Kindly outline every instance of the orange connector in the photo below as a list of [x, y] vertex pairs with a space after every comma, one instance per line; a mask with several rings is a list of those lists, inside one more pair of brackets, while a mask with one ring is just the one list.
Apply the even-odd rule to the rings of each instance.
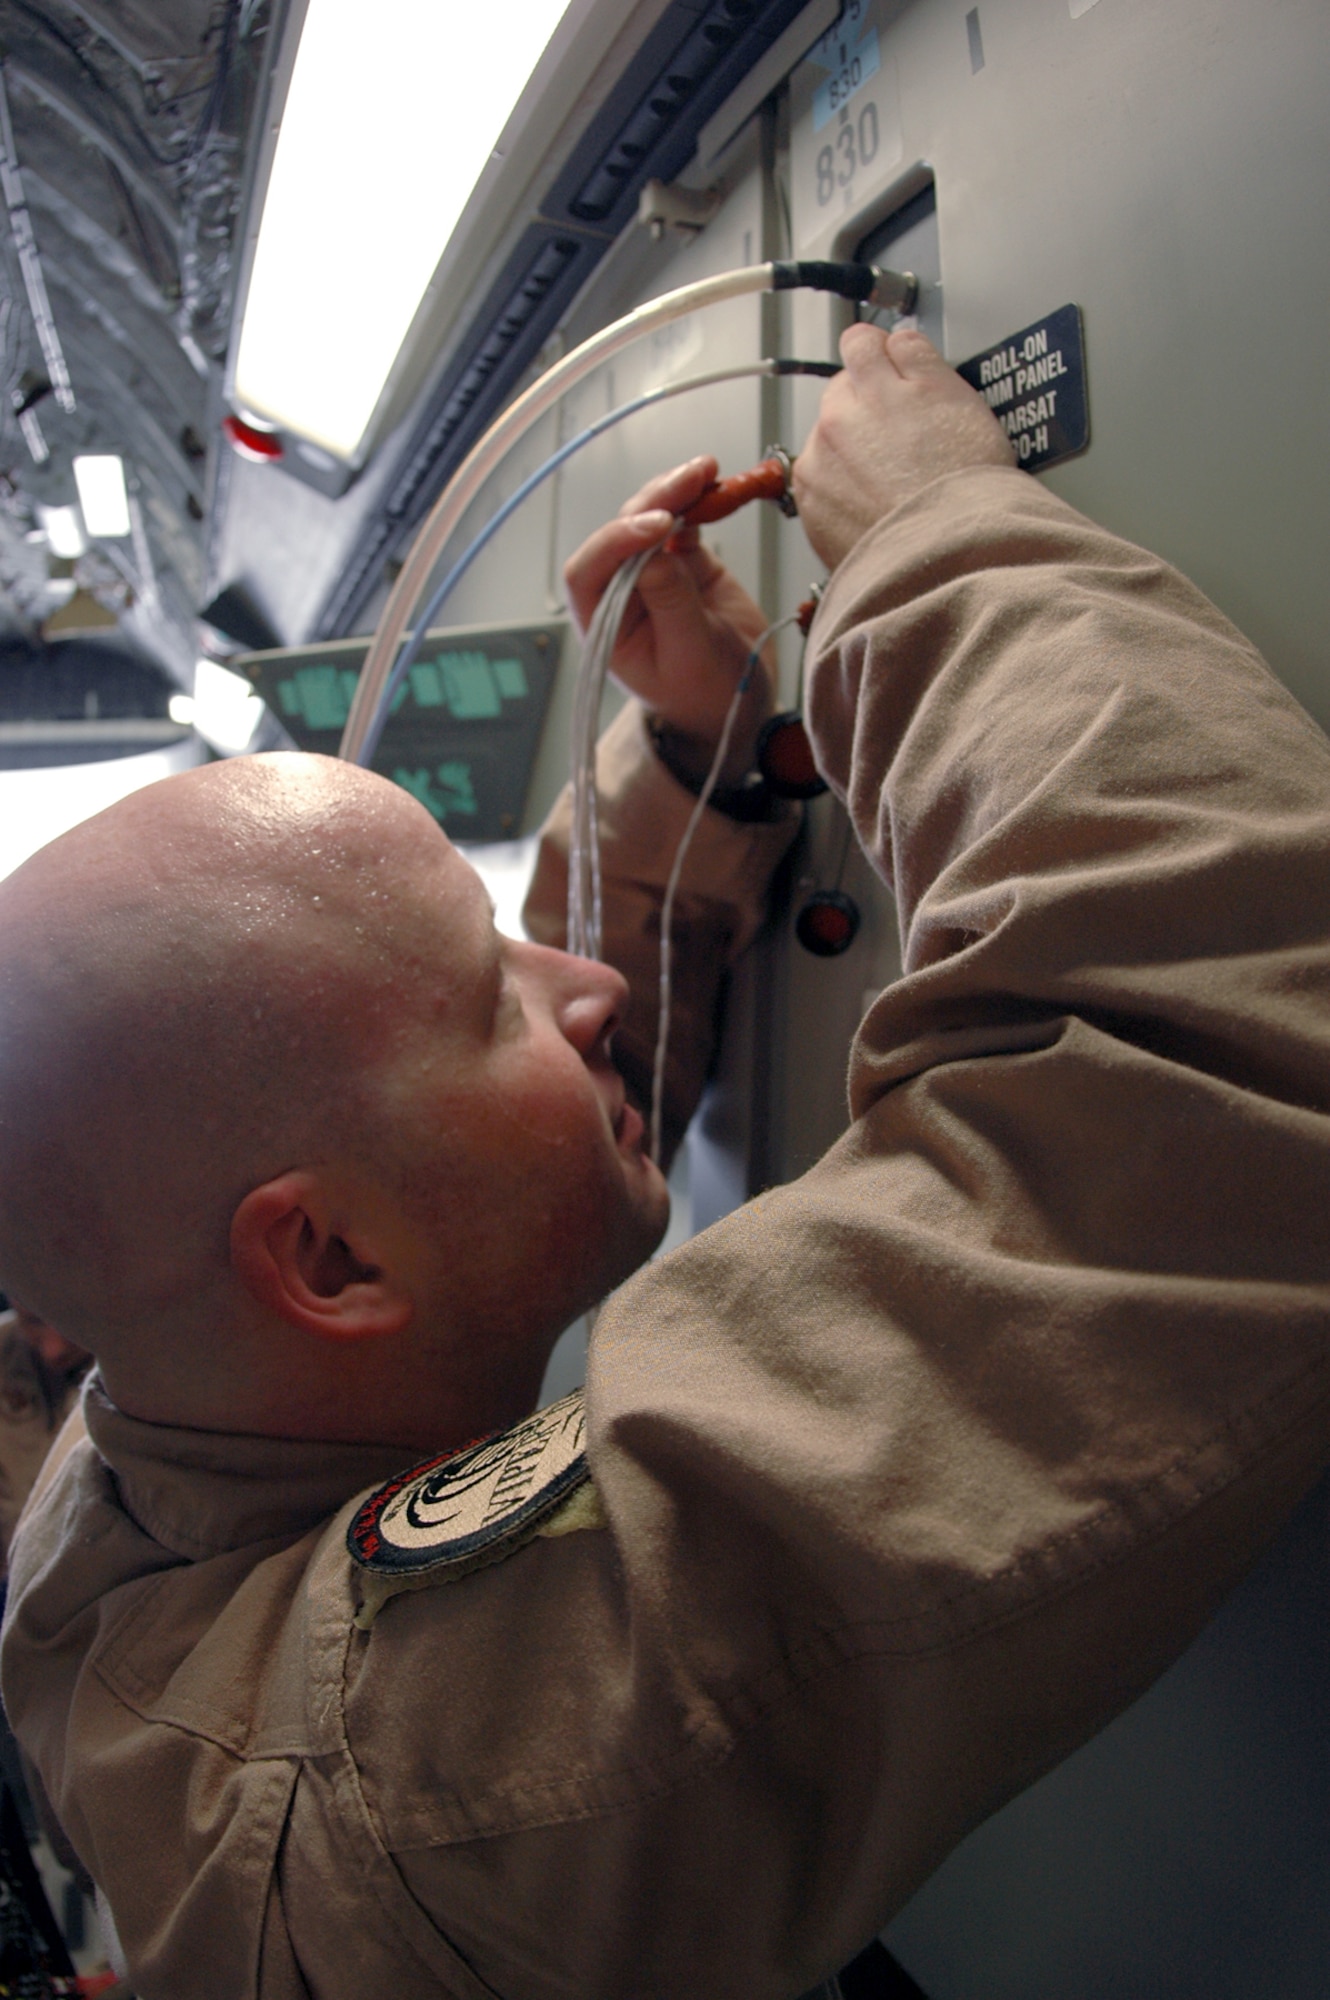
[[684, 512], [683, 519], [687, 525], [703, 525], [725, 518], [753, 500], [766, 499], [783, 502], [787, 496], [788, 466], [779, 457], [766, 457], [751, 470], [718, 481], [709, 488]]
[[[682, 520], [688, 526], [699, 526], [724, 519], [753, 500], [764, 499], [775, 501], [788, 515], [796, 512], [790, 488], [791, 459], [782, 447], [773, 447], [768, 455], [750, 470], [715, 482], [683, 513]], [[665, 545], [672, 553], [675, 549], [675, 537]]]

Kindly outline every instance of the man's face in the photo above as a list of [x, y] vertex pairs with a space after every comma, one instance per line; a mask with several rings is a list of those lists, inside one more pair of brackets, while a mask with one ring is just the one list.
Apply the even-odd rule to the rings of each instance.
[[610, 1036], [626, 997], [626, 984], [612, 968], [497, 934], [487, 893], [474, 871], [442, 836], [423, 842], [413, 822], [410, 873], [394, 894], [393, 1059], [386, 1073], [395, 1131], [401, 1134], [411, 1209], [425, 1223], [444, 1309], [474, 1327], [519, 1340], [540, 1328], [550, 1336], [635, 1269], [658, 1243], [668, 1220], [669, 1198], [661, 1173], [645, 1155], [643, 1125], [609, 1056]]

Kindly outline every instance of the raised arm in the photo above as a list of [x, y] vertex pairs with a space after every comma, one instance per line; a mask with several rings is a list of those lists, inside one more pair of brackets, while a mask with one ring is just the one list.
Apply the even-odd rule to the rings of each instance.
[[[1330, 899], [1330, 749], [1230, 625], [1167, 566], [1095, 528], [995, 455], [963, 471], [927, 465], [880, 519], [820, 511], [832, 451], [854, 466], [853, 365], [804, 457], [804, 520], [837, 569], [813, 633], [812, 709], [820, 755], [902, 907], [907, 973], [871, 1011], [853, 1056], [851, 1130], [809, 1175], [763, 1196], [629, 1282], [604, 1310], [590, 1351], [589, 1452], [605, 1526], [530, 1548], [476, 1580], [389, 1607], [375, 1633], [412, 1687], [447, 1654], [453, 1691], [518, 1630], [539, 1658], [427, 1719], [438, 1784], [394, 1805], [388, 1837], [417, 1896], [496, 1991], [790, 2000], [858, 1949], [973, 1825], [1130, 1702], [1189, 1640], [1330, 1457]], [[971, 421], [940, 375], [917, 396], [873, 376], [895, 415], [865, 419], [878, 465], [911, 462], [910, 410]], [[867, 329], [903, 385], [933, 360]]]

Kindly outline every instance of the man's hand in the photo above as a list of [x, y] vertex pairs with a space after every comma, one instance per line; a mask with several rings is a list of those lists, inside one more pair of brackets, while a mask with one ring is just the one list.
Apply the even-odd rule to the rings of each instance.
[[827, 385], [818, 419], [794, 465], [793, 485], [805, 532], [816, 553], [833, 569], [878, 520], [941, 474], [983, 464], [1010, 466], [1016, 462], [1008, 439], [982, 397], [957, 375], [923, 334], [905, 328], [888, 334], [867, 323], [857, 323], [844, 332], [840, 345], [845, 370]]
[[[707, 771], [736, 686], [753, 644], [767, 625], [763, 613], [727, 570], [702, 546], [697, 529], [686, 528], [676, 538], [678, 553], [661, 553], [646, 565], [627, 607], [612, 662], [615, 677], [650, 708], [673, 733], [675, 754], [700, 781]], [[565, 580], [573, 616], [584, 632], [603, 592], [621, 564], [667, 534], [673, 517], [690, 505], [717, 478], [717, 460], [703, 456], [648, 482], [610, 522], [590, 536], [565, 565]], [[736, 725], [721, 784], [736, 783], [751, 766], [756, 733], [772, 706], [770, 674], [764, 665], [755, 675]]]

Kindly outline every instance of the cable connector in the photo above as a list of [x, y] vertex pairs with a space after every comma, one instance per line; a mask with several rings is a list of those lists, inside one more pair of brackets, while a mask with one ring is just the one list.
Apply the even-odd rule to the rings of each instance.
[[866, 264], [812, 260], [773, 262], [771, 288], [775, 291], [790, 289], [813, 289], [827, 292], [881, 309], [907, 314], [914, 310], [918, 297], [918, 280], [913, 273], [899, 273]]
[[784, 482], [782, 492], [768, 496], [774, 498], [782, 513], [788, 518], [797, 518], [798, 509], [792, 487], [793, 457], [789, 450], [777, 441], [765, 447], [764, 463], [777, 463], [782, 469]]
[[918, 305], [919, 281], [913, 273], [902, 273], [871, 266], [875, 283], [865, 302], [878, 310], [891, 310], [902, 316], [912, 314]]
[[790, 489], [791, 457], [782, 446], [770, 447], [763, 461], [749, 471], [714, 482], [680, 516], [682, 523], [691, 526], [710, 524], [725, 518], [756, 499], [774, 500], [786, 514], [795, 511]]
[[825, 581], [819, 582], [815, 581], [810, 586], [809, 595], [798, 607], [794, 617], [798, 628], [806, 639], [814, 616], [824, 594], [826, 586]]

